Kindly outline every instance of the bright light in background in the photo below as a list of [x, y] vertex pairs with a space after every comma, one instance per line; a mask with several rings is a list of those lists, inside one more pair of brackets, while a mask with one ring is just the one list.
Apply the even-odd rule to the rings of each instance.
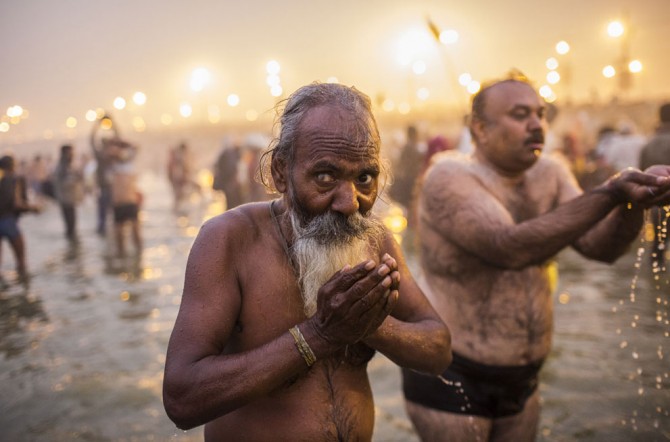
[[10, 125], [6, 122], [0, 122], [0, 132], [5, 133], [9, 131], [10, 127]]
[[280, 84], [280, 79], [278, 75], [274, 74], [269, 74], [266, 79], [266, 82], [269, 87], [272, 87]]
[[548, 83], [549, 82], [551, 84], [555, 84], [559, 82], [560, 80], [560, 74], [556, 71], [551, 71], [547, 74], [546, 78]]
[[426, 71], [426, 63], [420, 60], [418, 60], [413, 63], [412, 68], [413, 72], [418, 75], [424, 74]]
[[427, 30], [420, 28], [413, 28], [401, 35], [396, 47], [396, 59], [399, 64], [403, 66], [407, 66], [414, 60], [428, 53], [430, 53], [434, 46], [434, 42]]
[[124, 98], [120, 97], [116, 97], [113, 102], [113, 106], [118, 110], [123, 110], [126, 106], [126, 101]]
[[630, 72], [637, 73], [641, 72], [643, 68], [642, 63], [638, 60], [633, 60], [629, 63], [628, 67], [630, 71]]
[[558, 68], [559, 64], [557, 59], [553, 57], [550, 58], [545, 61], [546, 68], [550, 70], [555, 70]]
[[395, 104], [393, 100], [389, 99], [385, 99], [382, 104], [382, 109], [387, 112], [390, 112], [394, 110], [395, 108]]
[[15, 106], [11, 106], [7, 109], [6, 114], [8, 117], [13, 118], [21, 117], [24, 112], [23, 108], [19, 105], [13, 105]]
[[457, 43], [459, 39], [459, 35], [456, 30], [448, 29], [450, 30], [446, 30], [442, 31], [439, 35], [439, 38], [440, 42], [446, 45], [451, 44]]
[[268, 74], [273, 75], [278, 75], [280, 71], [280, 64], [275, 60], [271, 60], [267, 62], [266, 66], [266, 70]]
[[468, 84], [466, 88], [469, 93], [471, 94], [475, 94], [480, 90], [481, 86], [479, 82], [473, 80]]
[[71, 116], [67, 118], [65, 123], [66, 127], [71, 128], [71, 129], [76, 127], [77, 125], [77, 120], [76, 118]]
[[417, 90], [417, 96], [420, 100], [424, 101], [428, 99], [430, 95], [429, 91], [426, 87], [422, 87]]
[[166, 126], [170, 125], [173, 121], [173, 117], [169, 114], [165, 114], [162, 114], [160, 118], [161, 123]]
[[227, 102], [229, 106], [234, 107], [240, 104], [240, 99], [238, 95], [236, 94], [229, 94], [227, 98]]
[[569, 44], [565, 41], [559, 41], [556, 45], [555, 49], [558, 54], [563, 55], [567, 54], [569, 52], [570, 48]]
[[615, 76], [616, 72], [615, 68], [611, 65], [607, 65], [609, 66], [604, 67], [602, 71], [602, 74], [607, 78], [611, 78]]
[[144, 132], [146, 129], [146, 124], [143, 118], [139, 116], [137, 116], [133, 118], [132, 123], [134, 129], [138, 132]]
[[546, 85], [544, 85], [540, 87], [539, 92], [540, 96], [546, 99], [552, 95], [553, 95], [553, 91], [550, 86]]
[[90, 122], [94, 122], [98, 117], [97, 111], [90, 109], [86, 112], [85, 117], [85, 119]]
[[274, 97], [278, 97], [282, 95], [283, 91], [283, 88], [279, 85], [276, 85], [272, 86], [270, 91], [272, 96]]
[[145, 94], [142, 92], [139, 91], [135, 92], [132, 98], [134, 103], [139, 106], [144, 105], [146, 102], [147, 98]]
[[190, 104], [188, 103], [182, 103], [179, 108], [180, 115], [185, 118], [191, 117], [192, 113], [192, 108]]
[[607, 32], [610, 37], [616, 38], [622, 36], [624, 32], [624, 28], [623, 24], [619, 21], [616, 21], [616, 20], [609, 23], [607, 28]]
[[247, 121], [256, 121], [258, 117], [258, 112], [252, 109], [253, 110], [248, 110], [245, 114]]
[[211, 74], [206, 68], [200, 67], [193, 70], [191, 74], [190, 83], [191, 89], [195, 92], [199, 92], [203, 90], [205, 86], [209, 83], [211, 79]]
[[411, 107], [409, 103], [403, 102], [398, 105], [398, 112], [403, 115], [407, 115], [411, 111]]
[[459, 84], [465, 87], [466, 86], [472, 81], [472, 77], [471, 74], [467, 73], [463, 73], [458, 77]]
[[104, 117], [103, 117], [100, 122], [100, 127], [104, 130], [108, 130], [112, 128], [113, 124], [112, 120], [110, 118]]
[[329, 78], [325, 81], [328, 83], [333, 84], [338, 84], [339, 82], [338, 78], [333, 76], [331, 77], [327, 77]]

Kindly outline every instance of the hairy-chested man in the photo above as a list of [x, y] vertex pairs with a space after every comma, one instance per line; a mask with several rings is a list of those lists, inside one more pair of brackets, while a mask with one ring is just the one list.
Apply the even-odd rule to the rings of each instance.
[[288, 100], [280, 120], [281, 130], [270, 156], [270, 177], [281, 198], [270, 202], [252, 203], [230, 210], [204, 224], [189, 254], [181, 306], [168, 347], [164, 383], [164, 404], [169, 417], [182, 429], [205, 424], [205, 440], [304, 441], [371, 440], [375, 411], [365, 365], [377, 349], [401, 366], [436, 374], [445, 370], [451, 359], [449, 331], [411, 277], [398, 245], [371, 212], [377, 196], [382, 171], [379, 134], [370, 107], [370, 100], [356, 89], [334, 84], [312, 84], [299, 89]]
[[422, 439], [428, 441], [534, 441], [539, 417], [538, 372], [550, 351], [552, 335], [552, 292], [548, 268], [551, 259], [566, 246], [571, 246], [588, 258], [611, 262], [623, 254], [642, 226], [644, 206], [670, 202], [670, 167], [653, 167], [645, 173], [627, 169], [591, 191], [582, 193], [566, 165], [549, 156], [541, 156], [544, 139], [544, 102], [524, 78], [513, 78], [489, 84], [473, 98], [471, 129], [476, 148], [471, 156], [447, 155], [434, 163], [424, 179], [419, 206], [420, 244], [422, 275], [416, 280], [453, 334], [453, 363], [440, 379], [403, 369], [403, 385], [408, 413]]

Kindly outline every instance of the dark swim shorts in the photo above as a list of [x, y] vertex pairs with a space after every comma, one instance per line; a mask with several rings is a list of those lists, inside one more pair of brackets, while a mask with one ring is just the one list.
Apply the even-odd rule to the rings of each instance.
[[5, 237], [12, 240], [20, 236], [20, 231], [18, 225], [18, 221], [16, 216], [12, 215], [0, 216], [0, 238]]
[[132, 203], [124, 204], [113, 207], [113, 211], [114, 219], [115, 223], [122, 223], [126, 221], [133, 221], [138, 219], [139, 205]]
[[524, 366], [495, 366], [480, 364], [454, 353], [452, 365], [442, 374], [443, 380], [436, 376], [427, 375], [406, 369], [402, 370], [404, 395], [407, 400], [427, 407], [453, 413], [475, 415], [490, 418], [499, 418], [516, 414], [522, 411], [528, 398], [534, 393], [538, 386], [538, 373], [544, 361], [540, 361]]

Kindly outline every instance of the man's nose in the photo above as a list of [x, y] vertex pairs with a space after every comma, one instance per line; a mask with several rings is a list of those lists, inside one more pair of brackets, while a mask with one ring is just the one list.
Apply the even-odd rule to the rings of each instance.
[[543, 123], [544, 121], [542, 117], [532, 114], [534, 115], [531, 115], [528, 121], [529, 131], [533, 131], [544, 128], [543, 127]]
[[344, 215], [348, 216], [352, 215], [358, 211], [360, 206], [359, 199], [359, 193], [354, 183], [350, 182], [342, 182], [338, 187], [332, 202], [331, 209]]

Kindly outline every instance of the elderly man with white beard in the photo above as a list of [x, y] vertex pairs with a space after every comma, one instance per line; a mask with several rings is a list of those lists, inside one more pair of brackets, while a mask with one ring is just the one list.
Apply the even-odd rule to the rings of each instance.
[[414, 281], [394, 238], [371, 212], [385, 173], [380, 156], [380, 138], [368, 97], [355, 89], [336, 84], [313, 84], [302, 87], [287, 99], [279, 121], [282, 130], [263, 159], [261, 170], [264, 182], [282, 195], [278, 200], [242, 205], [204, 223], [188, 258], [182, 301], [167, 352], [164, 383], [164, 404], [169, 417], [183, 430], [205, 424], [205, 440], [249, 440], [364, 441], [373, 438], [374, 406], [366, 364], [377, 350], [402, 367], [433, 374], [442, 373], [451, 361], [450, 333]]

